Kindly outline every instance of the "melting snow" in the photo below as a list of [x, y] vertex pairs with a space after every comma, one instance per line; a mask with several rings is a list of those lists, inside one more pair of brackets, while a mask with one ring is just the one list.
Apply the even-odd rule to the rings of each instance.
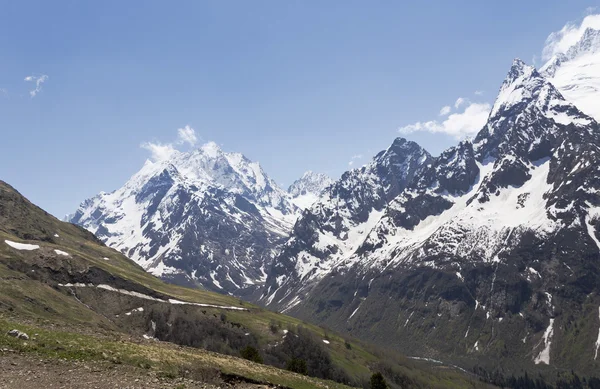
[[109, 285], [101, 284], [97, 285], [89, 284], [78, 283], [74, 284], [69, 283], [67, 284], [58, 284], [59, 286], [64, 287], [94, 287], [106, 290], [111, 291], [130, 296], [148, 300], [176, 305], [186, 305], [222, 309], [229, 310], [248, 311], [248, 309], [240, 307], [230, 306], [224, 306], [211, 304], [197, 303], [187, 302], [179, 300], [174, 299], [164, 300], [157, 298], [144, 294], [138, 292], [115, 288]]
[[414, 313], [414, 312], [413, 310], [407, 319], [404, 325], [405, 328], [408, 324], [410, 320]]
[[598, 249], [600, 250], [600, 240], [597, 238], [595, 229], [593, 225], [591, 223], [591, 217], [589, 216], [585, 218], [586, 223], [587, 231], [589, 235], [595, 243]]
[[545, 331], [541, 342], [545, 343], [544, 344], [544, 348], [534, 360], [535, 364], [544, 363], [548, 365], [550, 364], [550, 355], [551, 341], [553, 334], [553, 329], [554, 319], [551, 317], [549, 325]]
[[352, 313], [349, 317], [348, 320], [349, 321], [356, 313], [359, 309], [362, 303], [362, 301]]
[[129, 312], [125, 313], [126, 316], [130, 316], [132, 313], [139, 312], [143, 312], [144, 310], [143, 306], [138, 308], [134, 309]]
[[40, 245], [29, 244], [14, 242], [9, 240], [5, 240], [5, 243], [11, 247], [18, 250], [22, 250], [29, 251], [39, 249]]
[[329, 343], [331, 342], [325, 339], [323, 339], [323, 343], [327, 344], [331, 344]]
[[[599, 330], [598, 337], [595, 344], [595, 353], [594, 360], [596, 360], [598, 356], [598, 352], [600, 348], [600, 327]], [[599, 320], [600, 318], [600, 306], [599, 308]]]
[[61, 250], [55, 249], [54, 251], [57, 255], [66, 256], [70, 256], [70, 254], [66, 252]]

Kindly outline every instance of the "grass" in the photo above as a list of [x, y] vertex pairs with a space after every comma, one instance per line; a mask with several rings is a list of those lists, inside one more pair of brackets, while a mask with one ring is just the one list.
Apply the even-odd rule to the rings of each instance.
[[[426, 387], [472, 387], [471, 379], [454, 371], [445, 371], [397, 356], [379, 354], [357, 341], [349, 341], [327, 330], [291, 317], [264, 309], [236, 298], [202, 290], [181, 287], [166, 283], [147, 273], [137, 264], [120, 253], [103, 245], [88, 232], [74, 225], [62, 222], [30, 203], [11, 188], [0, 182], [0, 344], [25, 352], [32, 352], [46, 357], [85, 360], [105, 360], [107, 355], [111, 360], [136, 366], [145, 366], [168, 375], [179, 375], [181, 370], [216, 369], [224, 373], [294, 388], [309, 388], [316, 387], [343, 388], [340, 384], [311, 378], [237, 358], [197, 349], [181, 347], [163, 342], [143, 342], [131, 336], [133, 331], [119, 328], [113, 319], [103, 316], [69, 294], [67, 290], [56, 286], [59, 278], [89, 273], [95, 269], [101, 269], [113, 279], [126, 280], [171, 297], [190, 302], [230, 306], [243, 306], [247, 311], [225, 311], [228, 321], [241, 324], [256, 336], [262, 348], [281, 341], [283, 329], [302, 326], [312, 331], [317, 338], [328, 339], [327, 349], [334, 363], [358, 380], [368, 377], [373, 365], [385, 359], [395, 364], [403, 373], [412, 377]], [[3, 335], [12, 328], [39, 334], [34, 341], [23, 342]], [[38, 244], [40, 249], [32, 251], [19, 251], [9, 247], [4, 240]], [[56, 255], [55, 248], [70, 253], [68, 257]], [[271, 332], [272, 322], [279, 324], [279, 332]], [[48, 279], [38, 279], [44, 271]], [[43, 270], [38, 273], [30, 273], [34, 269]], [[220, 310], [207, 308], [210, 312]]]
[[[166, 377], [178, 377], [185, 369], [192, 374], [196, 371], [204, 371], [208, 369], [218, 369], [222, 374], [234, 375], [261, 382], [266, 382], [291, 388], [305, 389], [312, 388], [324, 388], [341, 389], [349, 387], [334, 382], [316, 379], [248, 361], [243, 359], [210, 352], [204, 350], [177, 346], [167, 343], [152, 341], [138, 343], [126, 340], [117, 336], [109, 337], [97, 337], [67, 332], [55, 331], [8, 321], [0, 317], [0, 347], [7, 348], [27, 353], [33, 353], [43, 358], [79, 361], [106, 361], [151, 369]], [[31, 339], [27, 341], [17, 339], [4, 334], [13, 329], [17, 329], [30, 335]]]

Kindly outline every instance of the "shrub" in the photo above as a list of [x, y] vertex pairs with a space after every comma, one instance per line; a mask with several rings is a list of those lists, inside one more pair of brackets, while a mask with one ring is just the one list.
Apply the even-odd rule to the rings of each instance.
[[373, 374], [372, 375], [370, 381], [370, 388], [373, 389], [385, 389], [389, 388], [382, 374], [378, 372]]
[[296, 358], [292, 358], [287, 362], [286, 367], [287, 370], [301, 374], [306, 375], [308, 374], [308, 370], [307, 367], [306, 362], [304, 359]]
[[263, 359], [259, 352], [255, 347], [249, 345], [247, 346], [241, 350], [240, 354], [241, 354], [242, 358], [258, 363], [262, 364], [263, 363]]

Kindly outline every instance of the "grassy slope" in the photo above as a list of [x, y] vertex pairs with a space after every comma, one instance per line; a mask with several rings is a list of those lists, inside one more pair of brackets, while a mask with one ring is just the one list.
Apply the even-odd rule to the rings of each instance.
[[[50, 281], [40, 282], [22, 272], [8, 269], [17, 262], [56, 270], [68, 268], [71, 273], [84, 273], [94, 268], [102, 269], [118, 278], [127, 280], [181, 300], [191, 302], [244, 307], [248, 311], [226, 311], [228, 320], [241, 324], [253, 333], [264, 346], [281, 340], [281, 334], [270, 331], [270, 323], [277, 322], [282, 329], [301, 325], [312, 330], [318, 337], [330, 339], [328, 348], [334, 362], [356, 377], [363, 377], [369, 374], [369, 367], [379, 359], [359, 343], [352, 341], [350, 349], [346, 345], [346, 340], [323, 329], [291, 317], [269, 311], [229, 296], [167, 284], [147, 273], [131, 260], [102, 244], [91, 234], [74, 225], [62, 222], [30, 203], [10, 187], [0, 181], [0, 314], [4, 321], [0, 322], [0, 334], [11, 328], [29, 324], [32, 328], [22, 328], [40, 334], [40, 339], [78, 339], [58, 353], [34, 341], [23, 347], [0, 336], [1, 342], [11, 342], [13, 347], [48, 355], [96, 358], [104, 352], [119, 349], [123, 363], [138, 363], [138, 360], [149, 361], [153, 368], [169, 371], [197, 360], [223, 371], [255, 379], [297, 388], [321, 386], [323, 381], [304, 377], [288, 372], [201, 350], [177, 347], [161, 342], [140, 344], [132, 341], [114, 343], [106, 338], [124, 335], [110, 319], [89, 309]], [[470, 378], [451, 370], [430, 369], [426, 364], [394, 356], [396, 365], [408, 376], [430, 387], [472, 387]], [[30, 243], [40, 245], [40, 250], [20, 251], [8, 246], [4, 240]], [[56, 255], [54, 248], [68, 252], [70, 257]], [[329, 387], [341, 386], [328, 382]]]

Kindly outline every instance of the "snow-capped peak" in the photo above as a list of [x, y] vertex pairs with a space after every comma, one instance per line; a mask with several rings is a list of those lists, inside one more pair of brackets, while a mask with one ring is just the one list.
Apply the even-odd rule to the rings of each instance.
[[221, 149], [215, 142], [211, 141], [206, 143], [200, 147], [200, 150], [208, 156], [212, 158], [216, 158], [223, 153]]
[[330, 177], [323, 173], [316, 173], [309, 170], [304, 173], [301, 178], [297, 179], [288, 189], [288, 193], [294, 197], [310, 193], [318, 195], [322, 193], [323, 190], [333, 182], [333, 181]]
[[490, 114], [491, 118], [497, 116], [501, 110], [507, 110], [517, 104], [522, 103], [526, 100], [533, 98], [533, 92], [539, 88], [543, 81], [539, 74], [534, 67], [527, 65], [518, 58], [514, 60], [510, 70], [507, 75], [501, 87], [497, 98]]
[[316, 173], [309, 170], [304, 173], [301, 178], [297, 179], [288, 189], [288, 193], [292, 196], [292, 202], [301, 209], [306, 209], [318, 199], [326, 188], [333, 183], [333, 180], [325, 174], [321, 173]]
[[600, 104], [598, 104], [598, 96], [600, 92], [600, 29], [587, 28], [579, 40], [563, 53], [556, 54], [541, 68], [540, 73], [548, 79], [567, 99], [573, 103], [586, 114], [600, 121]]
[[501, 87], [491, 112], [488, 127], [501, 122], [511, 116], [513, 112], [518, 112], [519, 116], [512, 119], [517, 120], [525, 114], [540, 114], [561, 124], [589, 125], [590, 118], [582, 114], [574, 105], [567, 101], [555, 87], [532, 66], [527, 65], [519, 59], [515, 59]]

